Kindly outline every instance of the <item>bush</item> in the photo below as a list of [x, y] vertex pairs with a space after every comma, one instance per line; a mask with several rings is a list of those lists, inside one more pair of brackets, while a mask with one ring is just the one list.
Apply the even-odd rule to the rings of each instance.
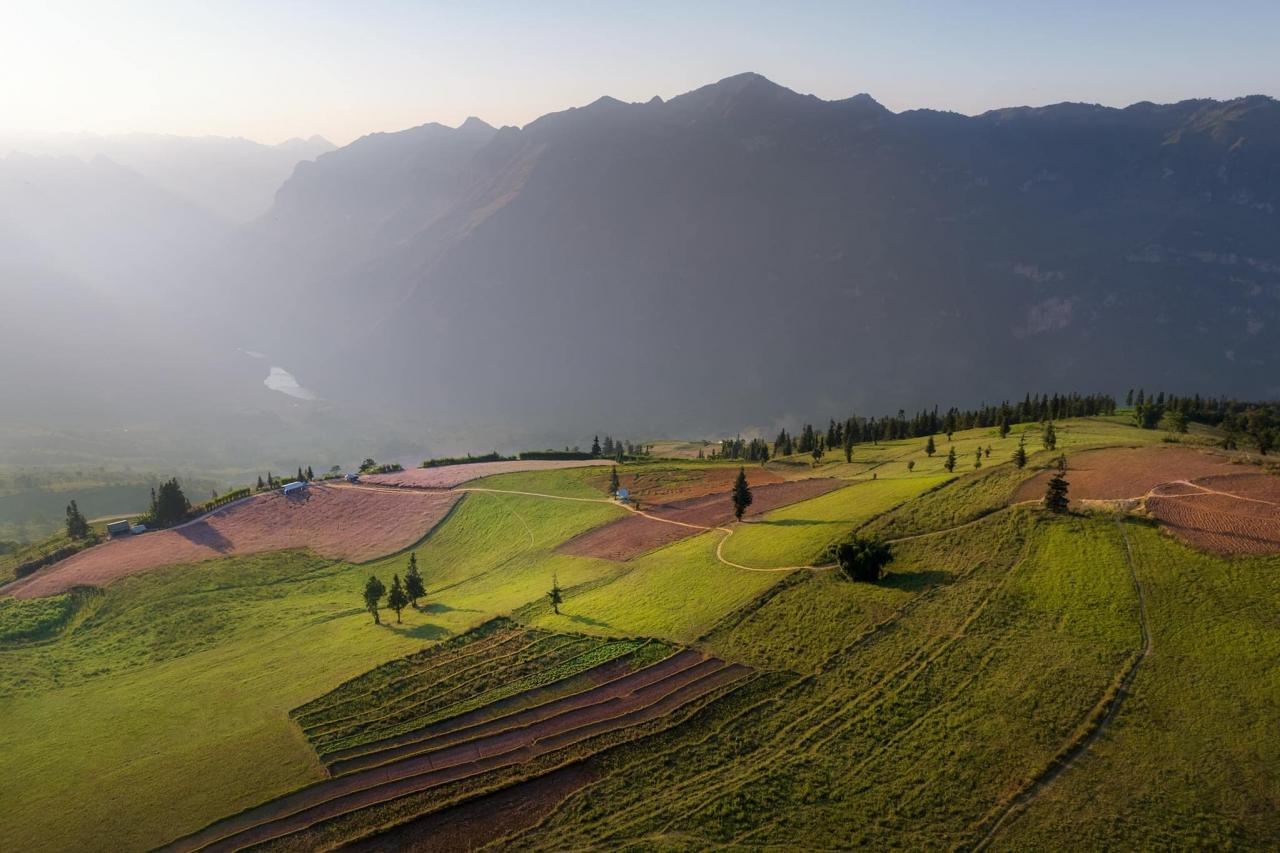
[[866, 538], [855, 536], [849, 540], [832, 546], [827, 550], [826, 559], [835, 562], [840, 572], [849, 580], [867, 582], [877, 582], [882, 576], [884, 567], [893, 561], [892, 547], [887, 543], [877, 538]]
[[191, 516], [196, 516], [204, 514], [225, 505], [249, 496], [252, 491], [248, 486], [242, 488], [233, 490], [211, 500], [197, 506], [191, 511]]

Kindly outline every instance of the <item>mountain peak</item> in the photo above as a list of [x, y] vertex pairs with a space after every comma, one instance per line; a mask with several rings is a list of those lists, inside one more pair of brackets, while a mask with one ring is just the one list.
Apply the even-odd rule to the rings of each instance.
[[495, 130], [490, 124], [475, 116], [470, 116], [456, 128], [457, 130], [467, 132], [474, 132], [478, 131], [491, 132]]

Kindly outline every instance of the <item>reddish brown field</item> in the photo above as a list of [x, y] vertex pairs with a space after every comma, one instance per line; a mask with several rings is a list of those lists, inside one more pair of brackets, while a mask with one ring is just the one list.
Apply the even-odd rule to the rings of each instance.
[[[573, 555], [620, 561], [628, 560], [652, 550], [700, 533], [697, 529], [683, 527], [633, 515], [589, 531], [563, 544], [558, 550]], [[641, 505], [644, 511], [663, 518], [704, 527], [710, 527], [727, 524], [733, 517], [728, 491], [656, 506]], [[848, 481], [826, 478], [812, 478], [764, 485], [752, 488], [754, 499], [747, 516], [757, 516], [789, 504], [815, 497], [846, 485]]]
[[[1141, 448], [1118, 448], [1088, 451], [1068, 456], [1068, 470], [1066, 478], [1070, 483], [1070, 499], [1115, 500], [1141, 497], [1160, 484], [1178, 480], [1193, 480], [1201, 477], [1241, 472], [1241, 466], [1232, 464], [1224, 457], [1185, 447], [1145, 447]], [[1044, 497], [1045, 487], [1053, 472], [1044, 470], [1023, 483], [1015, 497], [1015, 501], [1039, 500]]]
[[596, 780], [598, 774], [584, 762], [563, 767], [545, 775], [520, 782], [510, 787], [431, 813], [378, 835], [343, 847], [345, 853], [400, 853], [404, 851], [439, 853], [463, 853], [481, 848], [508, 835], [534, 826], [572, 794]]
[[1280, 478], [1262, 473], [1236, 473], [1196, 479], [1193, 483], [1173, 483], [1157, 488], [1147, 501], [1147, 507], [1155, 517], [1180, 539], [1197, 548], [1227, 554], [1255, 554], [1280, 552]]
[[414, 493], [329, 487], [316, 484], [297, 495], [265, 494], [228, 506], [200, 520], [172, 529], [112, 540], [82, 552], [10, 585], [5, 591], [23, 599], [54, 594], [78, 585], [102, 586], [118, 578], [164, 567], [220, 557], [308, 547], [325, 557], [362, 561], [400, 550], [416, 542], [444, 517], [459, 495], [448, 493]]
[[[677, 468], [646, 470], [634, 473], [619, 472], [620, 487], [628, 489], [632, 497], [641, 500], [644, 505], [670, 503], [717, 493], [728, 493], [738, 473], [738, 467], [715, 467], [700, 469]], [[784, 482], [784, 478], [776, 472], [758, 467], [750, 470], [748, 477], [753, 487]], [[609, 471], [602, 471], [588, 478], [588, 483], [599, 488], [602, 493], [607, 492], [609, 484]]]
[[530, 471], [583, 467], [613, 464], [608, 460], [590, 459], [586, 460], [539, 460], [490, 462], [444, 466], [433, 468], [416, 468], [394, 473], [362, 476], [362, 482], [373, 484], [428, 489], [444, 489], [453, 487], [469, 481], [497, 474]]
[[661, 677], [648, 679], [640, 686], [622, 678], [583, 694], [573, 701], [541, 715], [536, 708], [503, 722], [494, 719], [485, 733], [468, 740], [438, 742], [426, 751], [385, 764], [333, 777], [220, 821], [165, 848], [174, 851], [242, 849], [369, 806], [504, 767], [520, 764], [607, 733], [666, 717], [690, 703], [742, 679], [752, 672], [748, 667], [711, 658], [684, 661], [679, 669], [662, 666]]

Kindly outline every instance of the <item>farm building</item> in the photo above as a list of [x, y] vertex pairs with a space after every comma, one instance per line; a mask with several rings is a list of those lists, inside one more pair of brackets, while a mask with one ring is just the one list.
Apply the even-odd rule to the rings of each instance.
[[307, 483], [302, 481], [296, 481], [285, 484], [282, 489], [282, 493], [286, 495], [292, 494], [301, 491], [307, 487]]
[[132, 533], [132, 525], [128, 519], [109, 522], [106, 526], [107, 535], [112, 538]]

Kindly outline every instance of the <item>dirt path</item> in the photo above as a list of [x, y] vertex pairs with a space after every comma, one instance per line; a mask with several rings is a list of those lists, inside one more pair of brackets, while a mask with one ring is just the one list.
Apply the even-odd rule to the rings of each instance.
[[[1157, 497], [1170, 499], [1209, 496], [1220, 496], [1242, 501], [1264, 504], [1264, 505], [1280, 507], [1280, 502], [1270, 501], [1263, 499], [1239, 495], [1233, 493], [1212, 489], [1189, 480], [1176, 480], [1159, 484], [1151, 489], [1143, 498]], [[1183, 485], [1200, 490], [1194, 493], [1174, 494], [1157, 494], [1158, 489], [1173, 485]]]
[[1116, 524], [1124, 543], [1126, 563], [1130, 573], [1137, 601], [1142, 647], [1120, 676], [1114, 691], [1108, 691], [1090, 714], [1090, 719], [1098, 720], [1086, 735], [1067, 745], [1042, 772], [1021, 789], [993, 819], [988, 830], [972, 849], [978, 851], [987, 849], [1004, 829], [1015, 821], [1040, 794], [1048, 786], [1064, 772], [1075, 766], [1100, 738], [1117, 714], [1125, 698], [1130, 694], [1132, 685], [1140, 665], [1153, 651], [1153, 640], [1149, 627], [1144, 592], [1135, 568], [1131, 545], [1122, 521], [1117, 515]]
[[460, 487], [454, 490], [499, 494], [508, 494], [578, 502], [607, 504], [620, 507], [635, 515], [655, 521], [701, 531], [717, 531], [725, 534], [717, 545], [715, 554], [718, 560], [725, 565], [744, 571], [769, 573], [788, 572], [804, 569], [817, 570], [828, 570], [834, 568], [834, 564], [820, 565], [802, 565], [779, 567], [753, 567], [730, 561], [722, 555], [722, 547], [735, 530], [729, 527], [700, 525], [668, 519], [638, 509], [628, 504], [620, 503], [614, 499], [573, 497], [531, 492], [473, 487]]

